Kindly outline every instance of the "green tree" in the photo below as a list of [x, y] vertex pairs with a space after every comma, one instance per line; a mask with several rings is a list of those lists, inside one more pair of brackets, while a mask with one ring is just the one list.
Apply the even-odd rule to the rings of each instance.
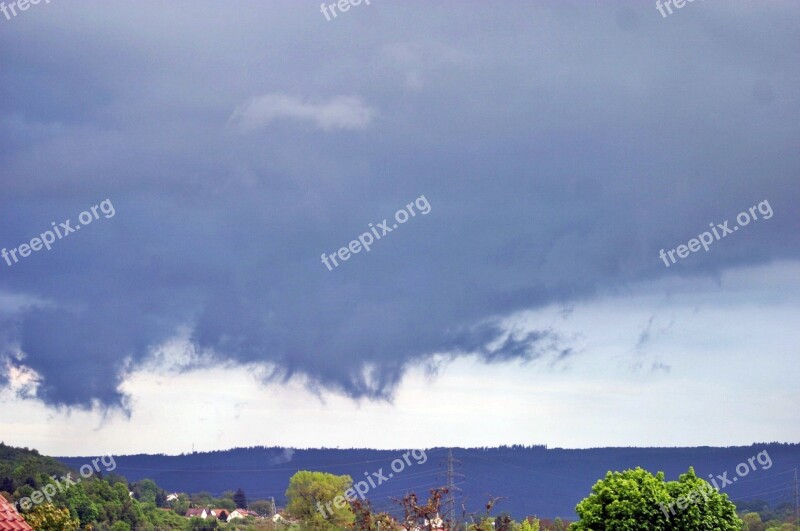
[[131, 485], [131, 490], [134, 494], [134, 498], [143, 503], [156, 503], [157, 496], [160, 489], [154, 481], [150, 479], [144, 479]]
[[[494, 529], [495, 521], [491, 516], [477, 516], [477, 521], [467, 526], [468, 531], [481, 531]], [[430, 527], [426, 528], [429, 529]]]
[[737, 515], [735, 505], [728, 500], [727, 494], [723, 494], [712, 488], [708, 482], [696, 476], [694, 470], [691, 466], [688, 472], [680, 476], [678, 481], [671, 481], [666, 484], [667, 491], [675, 504], [675, 513], [671, 514], [673, 507], [670, 503], [669, 513], [671, 529], [729, 531], [739, 531], [742, 527], [742, 522]]
[[[187, 519], [171, 511], [167, 511], [156, 507], [152, 504], [148, 504], [144, 508], [145, 515], [150, 524], [157, 530], [183, 530], [189, 528]], [[138, 527], [135, 531], [139, 531]]]
[[186, 513], [189, 508], [189, 501], [185, 494], [181, 494], [178, 499], [171, 502], [169, 502], [173, 509], [176, 514], [182, 515]]
[[214, 502], [214, 498], [211, 493], [206, 491], [202, 491], [191, 495], [190, 500], [194, 507], [205, 507], [210, 506]]
[[24, 515], [25, 520], [37, 531], [71, 531], [80, 529], [80, 523], [78, 519], [72, 517], [69, 510], [64, 508], [56, 508], [52, 503], [44, 503], [36, 507], [30, 512]]
[[268, 500], [257, 500], [249, 504], [249, 508], [253, 511], [260, 516], [271, 516], [272, 506], [272, 502]]
[[387, 513], [383, 512], [374, 512], [372, 507], [369, 501], [357, 499], [351, 503], [351, 508], [354, 514], [354, 518], [353, 529], [357, 531], [375, 531], [396, 529], [397, 525], [393, 518]]
[[99, 517], [99, 510], [86, 493], [84, 484], [79, 484], [70, 487], [66, 493], [66, 502], [73, 517], [77, 517], [80, 521], [81, 525], [85, 526], [94, 522]]
[[755, 512], [749, 512], [751, 513], [746, 513], [741, 516], [743, 523], [743, 531], [765, 531], [766, 527], [761, 518], [759, 514]]
[[237, 507], [236, 503], [232, 500], [227, 498], [222, 498], [224, 499], [215, 500], [212, 504], [214, 508], [222, 508], [228, 510], [229, 512], [235, 510]]
[[623, 529], [627, 531], [641, 530], [646, 531], [659, 531], [668, 529], [665, 516], [660, 508], [660, 504], [668, 505], [671, 501], [664, 481], [664, 474], [660, 471], [656, 476], [638, 467], [634, 470], [627, 470], [623, 472], [608, 472], [605, 478], [597, 482], [592, 488], [591, 494], [577, 505], [576, 510], [581, 519], [573, 525], [575, 531], [594, 531]]
[[289, 514], [304, 521], [310, 529], [336, 529], [349, 526], [354, 522], [353, 512], [344, 497], [345, 493], [352, 485], [352, 478], [346, 475], [338, 476], [323, 472], [299, 471], [292, 476], [287, 490], [285, 494], [288, 501], [286, 509]]
[[696, 477], [692, 468], [680, 477], [679, 481], [665, 482], [663, 471], [655, 475], [638, 467], [624, 472], [610, 472], [593, 486], [591, 494], [577, 505], [576, 510], [581, 519], [569, 529], [576, 531], [602, 531], [606, 530], [647, 531], [679, 530], [686, 531], [731, 531], [741, 529], [742, 521], [736, 516], [735, 508], [726, 496], [714, 490], [704, 481]]
[[540, 522], [538, 518], [532, 517], [524, 519], [520, 526], [520, 531], [540, 531]]
[[504, 513], [496, 517], [494, 523], [494, 531], [513, 531], [516, 525], [510, 515]]
[[233, 500], [237, 508], [247, 509], [247, 499], [244, 491], [239, 487], [233, 496]]

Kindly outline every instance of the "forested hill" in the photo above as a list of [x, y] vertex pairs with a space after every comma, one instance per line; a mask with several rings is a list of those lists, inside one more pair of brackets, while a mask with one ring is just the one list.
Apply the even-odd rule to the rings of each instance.
[[70, 470], [65, 464], [53, 458], [40, 455], [38, 451], [34, 449], [12, 447], [0, 442], [0, 492], [13, 492], [30, 478], [42, 474], [48, 477], [66, 475]]
[[[488, 494], [502, 497], [494, 512], [507, 512], [518, 518], [527, 515], [574, 518], [574, 506], [590, 492], [591, 486], [609, 470], [622, 470], [639, 466], [653, 472], [664, 471], [668, 480], [675, 479], [692, 465], [703, 479], [713, 478], [723, 487], [717, 476], [725, 476], [731, 483], [723, 486], [731, 499], [750, 502], [761, 499], [777, 504], [790, 501], [795, 468], [800, 464], [800, 444], [772, 444], [739, 447], [646, 448], [548, 449], [544, 447], [454, 448], [456, 484], [469, 511], [477, 511], [485, 504]], [[150, 477], [168, 491], [190, 492], [209, 491], [216, 494], [242, 487], [250, 499], [274, 497], [281, 506], [290, 476], [300, 469], [350, 475], [357, 482], [382, 470], [383, 484], [371, 487], [367, 495], [380, 510], [393, 504], [391, 499], [411, 490], [421, 494], [433, 487], [445, 485], [445, 463], [449, 449], [435, 448], [426, 451], [427, 461], [420, 454], [403, 456], [405, 450], [331, 449], [296, 450], [280, 448], [255, 447], [175, 456], [155, 455], [116, 456], [117, 472], [132, 481]], [[58, 458], [70, 467], [77, 468], [95, 456]], [[401, 459], [403, 469], [389, 477], [392, 461]]]

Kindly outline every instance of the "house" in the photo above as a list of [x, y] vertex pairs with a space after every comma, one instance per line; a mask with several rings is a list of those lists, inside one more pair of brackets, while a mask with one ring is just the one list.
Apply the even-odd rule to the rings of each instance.
[[166, 497], [166, 501], [168, 502], [177, 501], [179, 498], [179, 493], [171, 493]]
[[254, 512], [243, 509], [238, 509], [231, 512], [228, 517], [228, 521], [236, 519], [244, 518], [248, 516], [258, 516]]
[[197, 508], [191, 508], [186, 511], [185, 517], [189, 518], [198, 517], [204, 519], [208, 518], [210, 515], [206, 509], [202, 508], [203, 509]]
[[15, 507], [10, 503], [0, 494], [0, 531], [33, 531], [33, 529], [17, 511]]

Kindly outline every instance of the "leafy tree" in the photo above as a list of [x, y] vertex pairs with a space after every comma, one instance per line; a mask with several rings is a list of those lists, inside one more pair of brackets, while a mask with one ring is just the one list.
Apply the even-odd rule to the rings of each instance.
[[[701, 530], [728, 531], [737, 531], [741, 529], [742, 521], [737, 517], [735, 505], [728, 500], [727, 494], [723, 494], [712, 488], [709, 483], [695, 475], [694, 469], [690, 467], [688, 472], [680, 476], [678, 481], [671, 481], [666, 484], [667, 490], [676, 505], [675, 514], [670, 511], [672, 529]], [[681, 499], [685, 508], [681, 508]]]
[[386, 512], [375, 513], [369, 501], [357, 499], [351, 503], [351, 507], [354, 513], [354, 520], [353, 529], [357, 531], [376, 531], [396, 529], [396, 523], [392, 517]]
[[156, 493], [155, 502], [156, 506], [159, 507], [164, 507], [166, 504], [166, 495], [164, 490], [162, 489], [158, 489]]
[[354, 515], [349, 505], [344, 498], [345, 493], [352, 485], [352, 478], [346, 475], [338, 476], [323, 472], [299, 471], [292, 476], [287, 490], [285, 494], [288, 501], [286, 509], [289, 514], [304, 521], [311, 529], [336, 529], [349, 526], [354, 522]]
[[[440, 511], [442, 499], [448, 492], [448, 488], [435, 488], [430, 490], [430, 496], [426, 504], [420, 504], [416, 494], [412, 492], [403, 497], [399, 502], [403, 509], [404, 514], [403, 521], [399, 523], [402, 527], [408, 530], [416, 529], [429, 530], [434, 527], [433, 522], [440, 520]], [[487, 514], [486, 518], [488, 525], [487, 529], [491, 528], [493, 521]], [[482, 530], [483, 528], [479, 526], [472, 529]], [[487, 506], [487, 512], [491, 507]]]
[[687, 531], [731, 531], [741, 529], [741, 521], [736, 515], [734, 505], [727, 500], [727, 496], [714, 491], [706, 482], [696, 477], [692, 468], [680, 477], [679, 481], [665, 482], [663, 471], [655, 475], [638, 467], [624, 472], [610, 472], [593, 486], [591, 494], [577, 505], [576, 510], [581, 519], [569, 529], [576, 531], [602, 531], [606, 530], [647, 531], [680, 530]]
[[617, 529], [651, 531], [668, 530], [666, 518], [659, 505], [667, 506], [671, 501], [666, 489], [663, 471], [654, 476], [647, 471], [637, 467], [635, 470], [627, 470], [623, 472], [608, 472], [603, 480], [598, 481], [592, 488], [592, 493], [577, 505], [576, 510], [581, 519], [573, 525], [575, 531], [596, 531]]
[[247, 499], [244, 491], [239, 487], [233, 496], [233, 500], [237, 508], [247, 509]]
[[253, 511], [260, 516], [271, 516], [272, 508], [272, 502], [268, 500], [258, 500], [249, 504], [249, 509]]
[[191, 495], [190, 500], [194, 507], [206, 507], [212, 505], [214, 498], [211, 493], [206, 491], [202, 491]]
[[150, 505], [144, 509], [146, 518], [156, 530], [181, 530], [188, 529], [188, 520], [185, 518], [171, 511], [166, 511]]
[[[126, 499], [121, 502], [121, 520], [129, 524], [135, 530], [146, 529], [149, 523], [147, 518], [141, 506], [136, 500], [131, 498], [125, 492]], [[119, 487], [121, 485], [117, 484], [115, 488]]]
[[497, 531], [511, 531], [515, 528], [515, 523], [509, 514], [502, 514], [497, 516], [494, 522], [494, 529]]
[[532, 517], [524, 519], [520, 526], [520, 531], [540, 531], [540, 522], [538, 518]]
[[766, 527], [761, 518], [759, 514], [755, 512], [746, 513], [741, 516], [743, 523], [743, 531], [765, 531]]
[[32, 511], [24, 515], [25, 519], [31, 527], [38, 531], [71, 531], [80, 529], [80, 523], [78, 519], [71, 517], [69, 509], [57, 508], [52, 503], [45, 503], [35, 507]]
[[185, 514], [189, 508], [189, 500], [185, 495], [181, 494], [178, 499], [171, 502], [168, 502], [171, 506], [176, 514]]
[[145, 503], [149, 502], [152, 503], [156, 503], [156, 499], [158, 492], [160, 489], [154, 481], [150, 479], [144, 479], [131, 485], [131, 490], [133, 493], [134, 498], [141, 502]]
[[78, 484], [69, 488], [66, 493], [66, 502], [73, 517], [77, 517], [80, 521], [81, 525], [85, 526], [95, 521], [99, 515], [98, 509], [86, 493], [84, 484]]
[[0, 492], [6, 492], [10, 493], [14, 491], [14, 485], [13, 480], [7, 475], [7, 473], [0, 469]]
[[222, 508], [231, 511], [235, 510], [237, 507], [236, 503], [232, 499], [223, 498], [225, 499], [216, 500], [211, 504], [216, 508]]

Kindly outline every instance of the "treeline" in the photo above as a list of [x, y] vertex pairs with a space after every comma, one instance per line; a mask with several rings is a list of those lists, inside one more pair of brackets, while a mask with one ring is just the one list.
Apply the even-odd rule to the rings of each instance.
[[[54, 459], [40, 455], [36, 450], [11, 447], [0, 442], [0, 494], [13, 504], [36, 531], [147, 531], [236, 529], [240, 530], [273, 529], [272, 525], [258, 525], [252, 517], [229, 525], [214, 519], [184, 518], [189, 507], [197, 507], [233, 510], [248, 505], [244, 491], [228, 492], [218, 499], [209, 493], [199, 493], [191, 496], [183, 495], [168, 501], [168, 493], [151, 480], [147, 479], [131, 483], [119, 474], [94, 470], [88, 477], [70, 469]], [[268, 511], [265, 500], [251, 504], [254, 510]]]
[[[376, 510], [364, 495], [369, 490], [364, 479], [355, 486], [351, 476], [300, 470], [288, 481], [285, 510], [276, 512], [273, 501], [261, 500], [249, 503], [244, 490], [228, 491], [217, 497], [208, 492], [171, 496], [152, 479], [129, 482], [110, 467], [105, 473], [98, 468], [85, 475], [83, 467], [77, 472], [53, 459], [26, 448], [13, 448], [0, 443], [0, 494], [16, 506], [36, 531], [146, 531], [235, 529], [241, 531], [258, 530], [315, 531], [349, 529], [361, 531], [465, 529], [469, 531], [599, 531], [625, 528], [631, 531], [693, 530], [798, 531], [795, 508], [792, 503], [781, 503], [772, 508], [765, 502], [740, 502], [736, 507], [726, 493], [715, 489], [691, 468], [674, 481], [668, 481], [663, 473], [652, 474], [641, 468], [608, 473], [591, 487], [590, 494], [575, 506], [578, 516], [576, 523], [559, 519], [549, 520], [532, 516], [515, 519], [505, 510], [508, 500], [501, 496], [487, 498], [484, 510], [468, 513], [463, 504], [447, 505], [448, 492], [442, 488], [431, 489], [430, 496], [408, 490], [406, 495]], [[222, 522], [226, 517], [185, 518], [190, 510], [214, 509], [218, 515], [238, 509], [250, 509], [254, 514], [229, 522]], [[535, 505], [536, 499], [523, 500], [528, 507]], [[455, 509], [455, 514], [448, 514], [448, 507]], [[261, 517], [275, 515], [275, 521]]]

